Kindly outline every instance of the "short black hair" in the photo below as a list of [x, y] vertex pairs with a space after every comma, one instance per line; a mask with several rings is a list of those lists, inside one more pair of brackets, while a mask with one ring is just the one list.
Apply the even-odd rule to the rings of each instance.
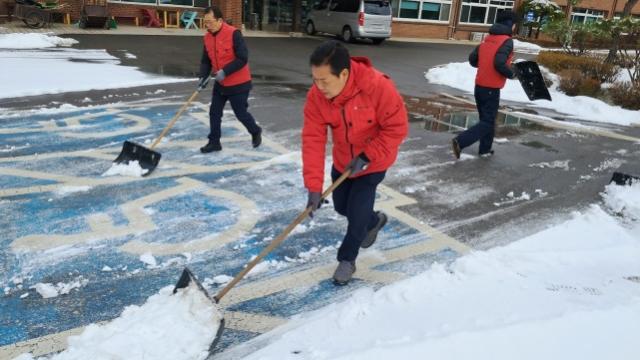
[[310, 57], [310, 65], [317, 66], [330, 65], [332, 75], [338, 76], [345, 69], [350, 70], [350, 57], [348, 49], [339, 42], [334, 40], [330, 40], [324, 42], [316, 48]]
[[208, 7], [206, 7], [204, 13], [204, 14], [213, 13], [215, 19], [221, 19], [223, 18], [223, 14], [221, 10], [218, 6], [214, 5]]

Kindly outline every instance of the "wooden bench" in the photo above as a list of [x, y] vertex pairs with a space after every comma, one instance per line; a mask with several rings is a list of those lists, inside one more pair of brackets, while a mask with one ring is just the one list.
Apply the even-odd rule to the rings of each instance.
[[139, 26], [139, 20], [138, 16], [134, 15], [120, 15], [116, 16], [111, 16], [111, 18], [117, 22], [118, 17], [119, 18], [124, 19], [133, 19], [135, 24], [135, 26]]

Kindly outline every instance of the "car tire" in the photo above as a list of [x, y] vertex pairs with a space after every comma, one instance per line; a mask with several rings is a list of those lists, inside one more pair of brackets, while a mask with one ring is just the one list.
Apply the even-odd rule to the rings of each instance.
[[345, 42], [350, 43], [354, 42], [354, 39], [352, 31], [350, 27], [349, 26], [345, 26], [342, 31], [341, 36], [342, 40]]
[[305, 27], [306, 34], [311, 35], [315, 35], [316, 33], [316, 31], [314, 23], [312, 21], [308, 21]]

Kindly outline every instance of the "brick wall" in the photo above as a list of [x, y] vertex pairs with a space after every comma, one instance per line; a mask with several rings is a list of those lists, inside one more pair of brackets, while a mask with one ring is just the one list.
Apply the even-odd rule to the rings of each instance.
[[448, 24], [431, 24], [397, 21], [393, 21], [392, 28], [392, 36], [397, 37], [406, 37], [429, 38], [437, 38], [446, 39], [448, 31]]
[[221, 9], [225, 19], [230, 20], [235, 27], [241, 28], [242, 24], [242, 0], [215, 0], [212, 2]]

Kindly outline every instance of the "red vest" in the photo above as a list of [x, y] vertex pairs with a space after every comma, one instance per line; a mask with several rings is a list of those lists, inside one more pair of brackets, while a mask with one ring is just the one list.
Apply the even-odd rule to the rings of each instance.
[[[488, 35], [478, 49], [478, 69], [475, 81], [477, 85], [484, 87], [501, 89], [505, 86], [506, 78], [495, 69], [494, 62], [496, 54], [499, 49], [510, 36], [506, 35]], [[511, 53], [508, 58], [507, 62], [510, 63], [513, 57], [513, 53]]]
[[[204, 44], [212, 65], [214, 72], [222, 69], [227, 65], [236, 59], [234, 51], [233, 34], [237, 29], [225, 23], [223, 23], [219, 31], [214, 35], [207, 31], [204, 37]], [[220, 83], [224, 86], [232, 86], [242, 84], [251, 81], [251, 76], [248, 63], [239, 70], [231, 74], [226, 74], [225, 79]]]

